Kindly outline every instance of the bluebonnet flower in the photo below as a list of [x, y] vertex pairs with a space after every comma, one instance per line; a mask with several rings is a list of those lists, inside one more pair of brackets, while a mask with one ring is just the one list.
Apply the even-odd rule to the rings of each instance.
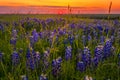
[[98, 66], [99, 62], [98, 56], [97, 58], [96, 56], [92, 59], [92, 63], [93, 67], [97, 68], [96, 67]]
[[89, 42], [92, 38], [91, 35], [88, 35], [88, 40]]
[[42, 19], [41, 24], [44, 30], [46, 28], [46, 24], [44, 20], [43, 21]]
[[100, 36], [100, 43], [104, 44], [105, 38], [104, 36]]
[[108, 39], [108, 41], [107, 39], [103, 48], [104, 54], [104, 58], [106, 58], [111, 55], [112, 44], [111, 40]]
[[104, 31], [107, 35], [109, 31], [109, 28], [107, 26]]
[[84, 79], [85, 80], [95, 80], [90, 76], [86, 75]]
[[99, 45], [95, 48], [94, 55], [95, 56], [97, 57], [99, 61], [101, 61], [103, 57], [103, 46], [101, 45]]
[[85, 34], [84, 36], [83, 34], [82, 39], [83, 45], [85, 46], [87, 41], [86, 38]]
[[120, 54], [118, 54], [118, 64], [120, 67]]
[[53, 22], [53, 19], [51, 18], [47, 19], [46, 22], [47, 24]]
[[51, 32], [50, 36], [51, 40], [54, 36], [55, 34], [55, 32]]
[[40, 54], [41, 53], [37, 52], [35, 54], [35, 58], [38, 62], [40, 59]]
[[114, 35], [113, 37], [112, 35], [111, 38], [110, 38], [112, 43], [114, 43], [115, 39]]
[[28, 77], [26, 75], [22, 75], [21, 78], [21, 80], [28, 80]]
[[93, 34], [95, 39], [97, 39], [98, 34], [95, 29], [94, 31], [93, 29]]
[[52, 63], [52, 72], [53, 76], [55, 76], [56, 78], [57, 74], [58, 76], [61, 70], [61, 65], [62, 59], [63, 58], [59, 57], [58, 58], [53, 60]]
[[46, 76], [47, 75], [43, 75], [43, 73], [39, 78], [39, 80], [48, 80]]
[[72, 57], [72, 47], [71, 46], [67, 46], [66, 50], [65, 51], [65, 58], [66, 60], [70, 60]]
[[34, 33], [36, 34], [33, 34], [34, 42], [37, 42], [39, 38], [39, 37], [38, 33]]
[[3, 31], [4, 29], [3, 25], [1, 23], [0, 25], [0, 30]]
[[64, 31], [60, 29], [58, 29], [59, 36], [60, 35], [64, 35]]
[[86, 69], [85, 63], [83, 61], [79, 61], [77, 64], [77, 70], [78, 70], [82, 72], [84, 72]]
[[13, 38], [17, 38], [17, 30], [13, 29], [12, 32], [12, 36]]
[[30, 41], [30, 45], [31, 47], [34, 43], [34, 39], [33, 36], [29, 36]]
[[118, 25], [119, 23], [119, 21], [117, 20], [112, 21], [114, 22], [114, 25]]
[[36, 30], [35, 28], [32, 32], [32, 34], [34, 42], [37, 42], [39, 37], [39, 35], [36, 31]]
[[97, 26], [98, 30], [102, 31], [103, 29], [101, 25], [99, 24], [97, 24]]
[[68, 39], [71, 45], [73, 44], [74, 38], [73, 36], [68, 36]]
[[12, 38], [11, 37], [10, 44], [15, 45], [16, 45], [16, 44], [17, 39], [16, 38]]
[[49, 50], [45, 50], [47, 51], [44, 51], [43, 58], [43, 64], [44, 68], [43, 71], [46, 71], [47, 67], [48, 69], [49, 63], [49, 58], [50, 54]]
[[19, 53], [23, 53], [23, 49], [21, 47], [19, 50]]
[[0, 53], [0, 62], [1, 62], [3, 57], [3, 53], [1, 51]]
[[36, 68], [35, 63], [35, 59], [34, 55], [35, 55], [33, 50], [31, 48], [31, 51], [29, 47], [27, 50], [26, 57], [27, 58], [26, 61], [26, 65], [28, 69], [34, 70]]
[[75, 23], [72, 23], [68, 25], [72, 28], [75, 28], [76, 24], [75, 26]]
[[18, 63], [19, 65], [20, 60], [20, 56], [19, 55], [15, 50], [11, 56], [12, 62], [12, 63], [15, 67]]
[[17, 22], [13, 22], [13, 26], [16, 27], [19, 25]]
[[39, 34], [40, 38], [43, 38], [43, 32], [40, 32]]
[[90, 65], [91, 61], [91, 56], [90, 51], [88, 47], [85, 47], [82, 54], [81, 55], [81, 61], [83, 61], [86, 66], [89, 65]]

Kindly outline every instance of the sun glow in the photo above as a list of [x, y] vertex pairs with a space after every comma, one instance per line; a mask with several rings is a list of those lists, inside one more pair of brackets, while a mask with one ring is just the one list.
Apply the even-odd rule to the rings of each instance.
[[[62, 7], [60, 8], [67, 7], [69, 3], [70, 7], [72, 7], [72, 11], [73, 9], [73, 7], [79, 7], [75, 9], [77, 10], [79, 8], [80, 10], [84, 12], [84, 11], [88, 11], [89, 10], [95, 12], [93, 11], [99, 12], [103, 12], [103, 13], [107, 12], [110, 1], [114, 2], [113, 3], [111, 10], [114, 12], [115, 11], [120, 11], [120, 4], [119, 6], [120, 0], [0, 0], [0, 6], [15, 6], [13, 7], [21, 6], [25, 6], [29, 7], [31, 6], [36, 7], [36, 6], [38, 7], [39, 6], [51, 8], [51, 7], [54, 8], [58, 8]], [[57, 10], [56, 13], [58, 12]]]

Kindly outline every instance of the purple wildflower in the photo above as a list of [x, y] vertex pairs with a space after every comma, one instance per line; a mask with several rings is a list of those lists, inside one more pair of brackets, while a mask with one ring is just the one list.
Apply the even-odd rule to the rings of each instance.
[[49, 64], [49, 58], [50, 54], [49, 50], [45, 50], [47, 51], [44, 51], [43, 58], [43, 63], [44, 67], [43, 71], [44, 71], [48, 68]]
[[26, 64], [27, 68], [34, 70], [35, 68], [35, 64], [34, 53], [32, 49], [30, 51], [29, 47], [26, 54], [27, 61], [26, 59]]
[[73, 44], [74, 38], [73, 36], [68, 36], [68, 39], [71, 45]]
[[104, 31], [107, 35], [109, 31], [109, 28], [107, 26]]
[[75, 26], [75, 23], [71, 23], [69, 26], [72, 28], [75, 28], [76, 24]]
[[4, 29], [3, 25], [1, 23], [0, 25], [0, 30], [3, 31]]
[[32, 32], [32, 34], [34, 42], [37, 42], [39, 37], [39, 35], [36, 31], [36, 30], [35, 28]]
[[17, 42], [16, 38], [11, 38], [10, 43], [10, 44], [15, 45], [16, 45], [16, 40]]
[[100, 43], [104, 44], [105, 38], [104, 36], [100, 36]]
[[0, 53], [0, 62], [1, 62], [3, 57], [3, 53], [1, 51]]
[[85, 46], [87, 41], [86, 40], [86, 36], [84, 35], [83, 34], [82, 39], [83, 45]]
[[95, 49], [95, 53], [94, 51], [96, 57], [97, 57], [99, 61], [101, 61], [103, 57], [103, 46], [102, 45], [98, 45]]
[[120, 67], [120, 54], [118, 54], [118, 64]]
[[79, 61], [77, 64], [77, 70], [82, 71], [80, 72], [84, 72], [86, 68], [85, 63], [83, 61]]
[[43, 75], [43, 73], [39, 78], [39, 80], [48, 80], [46, 76], [47, 75]]
[[21, 80], [28, 80], [28, 77], [24, 75], [22, 75], [21, 78]]
[[90, 51], [88, 47], [85, 47], [81, 56], [81, 59], [87, 67], [88, 64], [89, 66], [91, 62], [91, 56]]
[[92, 38], [91, 35], [88, 35], [88, 40], [89, 42]]
[[99, 61], [98, 57], [95, 56], [92, 60], [93, 67], [97, 67], [99, 62]]
[[99, 31], [102, 31], [103, 29], [101, 25], [99, 24], [97, 24], [97, 27]]
[[17, 30], [13, 29], [12, 32], [12, 36], [13, 38], [17, 38]]
[[15, 50], [11, 56], [12, 62], [12, 64], [16, 66], [18, 63], [19, 65], [20, 60], [20, 56], [19, 55]]
[[107, 40], [103, 49], [104, 53], [104, 58], [106, 58], [111, 55], [112, 44], [111, 40]]
[[63, 58], [59, 57], [58, 58], [53, 60], [52, 63], [52, 72], [53, 76], [55, 76], [56, 78], [57, 74], [58, 76], [61, 70], [61, 65], [62, 59]]
[[68, 46], [65, 51], [65, 58], [66, 60], [70, 60], [72, 57], [72, 47], [70, 46]]

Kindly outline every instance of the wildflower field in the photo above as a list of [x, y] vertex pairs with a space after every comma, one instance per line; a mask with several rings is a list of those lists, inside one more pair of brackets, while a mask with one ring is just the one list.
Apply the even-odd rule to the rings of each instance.
[[30, 16], [24, 15], [0, 15], [0, 80], [120, 80], [120, 20], [118, 19], [96, 19], [82, 18], [75, 16], [66, 16], [58, 15], [54, 16], [54, 15], [50, 16], [40, 15], [28, 15]]

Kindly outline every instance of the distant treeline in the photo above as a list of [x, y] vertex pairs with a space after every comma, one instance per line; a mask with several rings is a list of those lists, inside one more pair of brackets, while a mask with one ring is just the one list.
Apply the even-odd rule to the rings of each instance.
[[108, 19], [109, 16], [109, 19], [113, 20], [116, 19], [120, 19], [120, 14], [109, 14], [111, 15], [105, 14], [76, 14], [76, 17], [80, 18], [78, 17], [83, 18], [98, 19]]

